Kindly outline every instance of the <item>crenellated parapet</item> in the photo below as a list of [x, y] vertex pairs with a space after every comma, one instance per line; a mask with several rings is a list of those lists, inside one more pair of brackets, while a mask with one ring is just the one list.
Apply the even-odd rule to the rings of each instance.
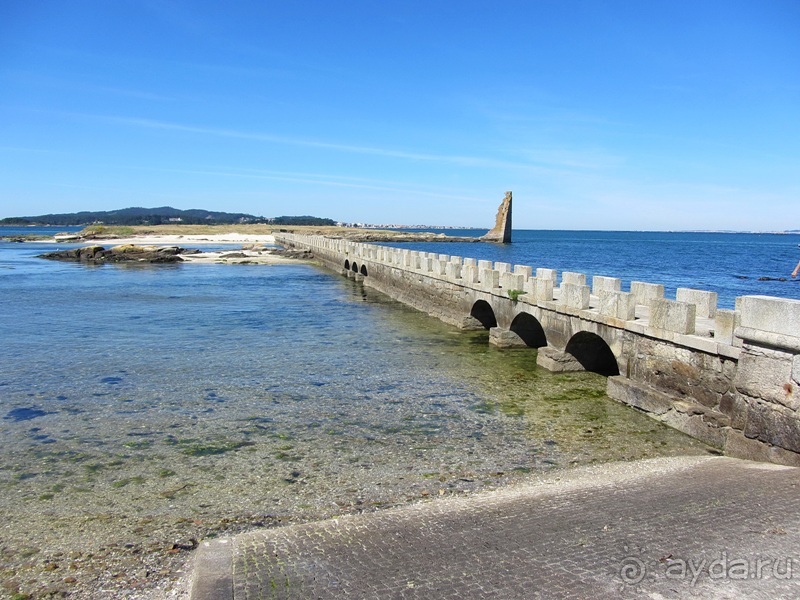
[[635, 282], [624, 292], [619, 278], [577, 273], [498, 262], [354, 242], [345, 239], [278, 233], [275, 240], [282, 245], [309, 248], [323, 265], [457, 327], [489, 329], [489, 342], [499, 347], [538, 347], [537, 364], [552, 371], [591, 370], [608, 376], [608, 396], [632, 406], [731, 455], [800, 466], [800, 301], [756, 296], [739, 297], [734, 310], [718, 309], [716, 292], [679, 287], [674, 298], [666, 298], [663, 284]]

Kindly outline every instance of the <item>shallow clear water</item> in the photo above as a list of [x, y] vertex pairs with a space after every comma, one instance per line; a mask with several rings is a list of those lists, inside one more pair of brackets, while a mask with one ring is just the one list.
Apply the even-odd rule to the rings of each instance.
[[504, 484], [531, 472], [597, 461], [708, 452], [704, 446], [606, 398], [604, 377], [589, 373], [553, 375], [535, 367], [535, 350], [500, 351], [488, 346], [486, 333], [461, 332], [339, 276], [310, 265], [244, 266], [210, 264], [93, 266], [45, 261], [34, 256], [51, 248], [41, 244], [0, 244], [0, 366], [0, 507], [7, 521], [1, 540], [5, 565], [18, 565], [27, 557], [81, 548], [150, 541], [156, 546], [176, 537], [201, 537], [275, 521], [303, 520]]

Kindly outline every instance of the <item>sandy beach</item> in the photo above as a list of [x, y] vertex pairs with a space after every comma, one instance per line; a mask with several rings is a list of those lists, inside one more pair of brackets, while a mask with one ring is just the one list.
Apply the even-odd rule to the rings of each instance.
[[127, 238], [99, 239], [92, 241], [102, 243], [111, 243], [115, 245], [132, 244], [145, 246], [150, 245], [206, 245], [229, 244], [233, 245], [242, 244], [262, 244], [270, 245], [275, 243], [274, 236], [263, 234], [247, 234], [231, 232], [232, 233], [185, 235], [155, 235], [135, 236]]
[[[66, 243], [79, 243], [84, 246], [101, 246], [107, 250], [117, 248], [134, 249], [148, 252], [167, 247], [176, 247], [192, 251], [178, 254], [182, 262], [204, 264], [285, 264], [295, 262], [303, 257], [281, 255], [275, 253], [278, 249], [273, 246], [275, 241], [273, 235], [233, 233], [220, 234], [172, 235], [142, 235], [124, 238], [101, 238], [77, 240], [49, 240], [50, 242], [59, 241]], [[209, 250], [204, 249], [205, 246], [230, 246], [230, 248]]]
[[128, 237], [97, 237], [90, 239], [81, 239], [76, 235], [74, 240], [63, 238], [48, 238], [34, 241], [48, 243], [56, 242], [115, 245], [126, 245], [130, 244], [144, 246], [151, 245], [166, 246], [191, 244], [195, 245], [240, 244], [274, 244], [275, 240], [273, 235], [267, 234], [250, 234], [231, 232], [228, 233], [214, 234], [159, 235], [155, 234], [141, 235], [136, 235]]

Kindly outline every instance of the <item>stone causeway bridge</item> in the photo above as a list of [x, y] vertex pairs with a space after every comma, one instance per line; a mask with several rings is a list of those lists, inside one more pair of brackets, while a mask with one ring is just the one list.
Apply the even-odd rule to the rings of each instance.
[[664, 298], [664, 285], [631, 281], [630, 291], [621, 291], [621, 279], [568, 272], [558, 274], [556, 270], [408, 250], [321, 236], [275, 233], [276, 242], [288, 248], [308, 249], [322, 265], [461, 329], [488, 328], [490, 343], [502, 348], [527, 346], [538, 349], [537, 365], [552, 371], [590, 370], [608, 376], [607, 395], [631, 406], [734, 457], [800, 467], [800, 300], [760, 296], [737, 297], [734, 310], [718, 309], [716, 292], [679, 288], [674, 299]]

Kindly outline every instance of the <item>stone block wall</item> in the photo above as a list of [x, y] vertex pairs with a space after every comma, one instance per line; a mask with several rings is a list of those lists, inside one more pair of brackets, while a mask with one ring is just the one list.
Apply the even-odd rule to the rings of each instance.
[[599, 303], [598, 308], [601, 315], [608, 316], [625, 321], [633, 321], [635, 317], [636, 302], [633, 293], [602, 289], [598, 292], [599, 296]]
[[800, 301], [758, 296], [746, 296], [737, 299], [737, 310], [740, 315], [740, 324], [735, 330], [735, 334], [742, 342], [742, 350], [734, 382], [735, 394], [730, 407], [731, 416], [741, 434], [731, 436], [730, 450], [750, 458], [800, 465], [800, 382]]
[[684, 334], [689, 334], [694, 333], [696, 321], [696, 305], [662, 298], [657, 298], [650, 301], [650, 319], [649, 323], [651, 328], [672, 332]]
[[718, 299], [718, 294], [714, 292], [685, 288], [678, 288], [676, 292], [676, 300], [696, 305], [696, 316], [703, 318], [713, 318], [716, 314]]
[[638, 304], [646, 306], [649, 306], [651, 301], [655, 299], [659, 299], [664, 297], [664, 286], [661, 284], [656, 284], [634, 281], [630, 285], [630, 292], [633, 293]]

